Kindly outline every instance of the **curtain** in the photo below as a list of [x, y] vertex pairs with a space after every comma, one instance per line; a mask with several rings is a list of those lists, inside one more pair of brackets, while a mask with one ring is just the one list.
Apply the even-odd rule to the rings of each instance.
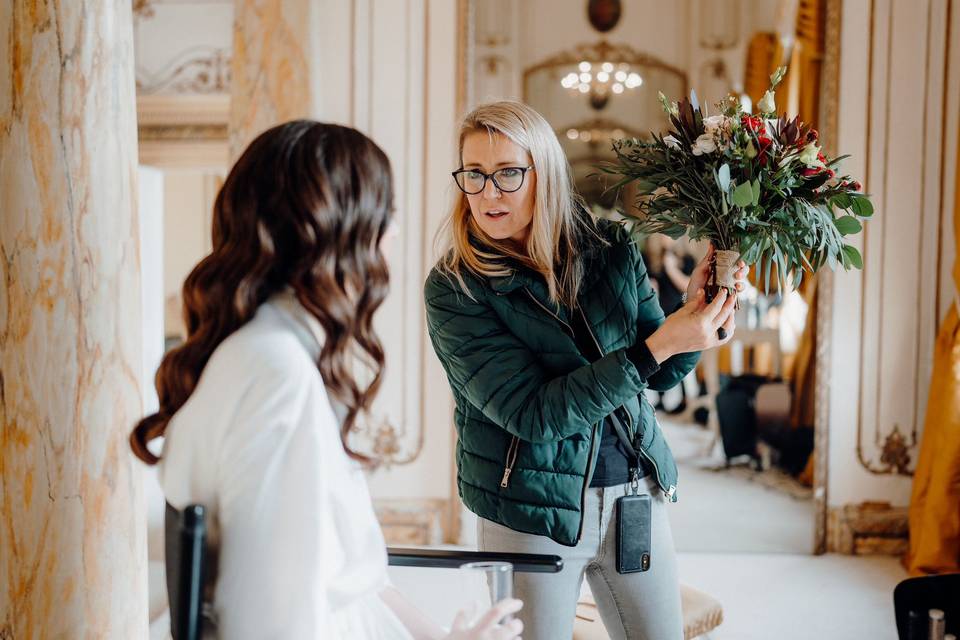
[[[935, 347], [933, 370], [919, 458], [914, 476], [909, 516], [910, 542], [904, 564], [912, 575], [935, 573], [960, 572], [960, 319], [957, 314], [960, 301], [960, 257], [954, 261], [954, 301], [939, 331]], [[957, 189], [953, 220], [956, 245], [960, 249], [960, 189]], [[956, 184], [960, 184], [960, 139], [958, 139], [958, 156]]]

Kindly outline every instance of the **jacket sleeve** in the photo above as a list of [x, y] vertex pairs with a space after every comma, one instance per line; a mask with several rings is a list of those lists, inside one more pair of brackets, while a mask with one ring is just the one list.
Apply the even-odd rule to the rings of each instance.
[[[638, 341], [645, 340], [665, 322], [665, 315], [649, 279], [643, 258], [636, 246], [632, 245], [635, 256], [635, 269], [638, 294]], [[675, 386], [696, 366], [700, 356], [700, 351], [677, 354], [661, 363], [659, 369], [647, 379], [649, 388], [658, 391], [665, 391]]]
[[626, 355], [625, 349], [616, 350], [596, 361], [562, 376], [551, 376], [542, 368], [536, 355], [528, 349], [481, 298], [475, 301], [463, 293], [444, 276], [434, 271], [426, 281], [425, 296], [428, 330], [434, 348], [446, 372], [454, 393], [464, 398], [489, 419], [522, 440], [537, 443], [555, 442], [588, 431], [597, 423], [644, 389], [646, 384]]

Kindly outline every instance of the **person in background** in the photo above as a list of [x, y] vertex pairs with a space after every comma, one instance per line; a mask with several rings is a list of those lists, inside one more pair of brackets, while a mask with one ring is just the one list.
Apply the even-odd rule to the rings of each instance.
[[[350, 438], [378, 392], [384, 365], [384, 350], [373, 326], [373, 316], [388, 292], [387, 246], [394, 231], [393, 187], [389, 160], [378, 146], [355, 129], [299, 119], [273, 128], [256, 137], [233, 167], [217, 197], [214, 212], [212, 252], [195, 267], [183, 286], [187, 338], [164, 357], [156, 378], [161, 408], [138, 423], [130, 437], [134, 453], [147, 464], [160, 464], [160, 480], [168, 502], [178, 509], [197, 503], [207, 508], [209, 538], [218, 558], [213, 603], [218, 637], [235, 639], [432, 640], [510, 640], [520, 635], [521, 623], [499, 621], [520, 608], [519, 600], [502, 601], [471, 625], [460, 614], [449, 632], [439, 628], [414, 608], [388, 583], [385, 543], [374, 513], [363, 470], [376, 466], [377, 461], [351, 448]], [[362, 384], [354, 373], [357, 360], [369, 367], [369, 384]], [[147, 445], [163, 435], [165, 439], [159, 458]]]
[[[689, 287], [690, 277], [696, 266], [696, 261], [691, 254], [683, 250], [683, 246], [676, 240], [664, 234], [652, 234], [646, 238], [643, 251], [644, 258], [653, 287], [657, 294], [662, 309], [676, 308], [680, 303], [684, 293]], [[647, 394], [655, 403], [655, 407], [670, 413], [677, 413], [685, 409], [686, 395], [687, 391], [685, 387], [686, 381], [663, 393], [647, 389]], [[689, 379], [695, 381], [695, 375], [691, 374]]]
[[690, 277], [696, 266], [696, 260], [688, 253], [682, 251], [678, 242], [669, 236], [662, 234], [653, 234], [646, 239], [644, 258], [647, 265], [649, 277], [655, 281], [660, 303], [663, 309], [674, 309], [680, 302], [683, 294], [689, 287]]

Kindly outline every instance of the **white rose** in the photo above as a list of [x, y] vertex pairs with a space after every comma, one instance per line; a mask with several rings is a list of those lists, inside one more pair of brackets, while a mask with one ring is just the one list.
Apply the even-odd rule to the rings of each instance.
[[726, 117], [722, 115], [717, 115], [713, 116], [710, 116], [704, 119], [703, 123], [707, 133], [712, 133], [725, 126], [726, 124]]
[[681, 148], [680, 141], [672, 135], [668, 135], [663, 138], [664, 143], [670, 148], [676, 150], [680, 150]]
[[692, 147], [692, 153], [697, 156], [709, 153], [713, 153], [718, 149], [715, 141], [713, 135], [709, 133], [706, 133], [699, 136]]
[[799, 159], [801, 162], [809, 167], [822, 167], [823, 164], [818, 157], [820, 149], [815, 142], [809, 142], [804, 147], [799, 155]]
[[771, 113], [775, 112], [776, 108], [773, 91], [767, 90], [757, 106], [761, 114], [762, 113]]

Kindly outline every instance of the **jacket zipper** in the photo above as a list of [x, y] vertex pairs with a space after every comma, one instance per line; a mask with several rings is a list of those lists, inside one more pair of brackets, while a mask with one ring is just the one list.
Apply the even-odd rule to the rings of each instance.
[[506, 457], [506, 464], [500, 485], [503, 489], [508, 486], [509, 479], [518, 454], [520, 438], [516, 436], [513, 436]]
[[[672, 501], [676, 488], [673, 484], [669, 489], [664, 488], [660, 475], [659, 467], [655, 461], [640, 445], [634, 448], [652, 465], [656, 475], [657, 484], [663, 492], [666, 498]], [[624, 411], [628, 419], [628, 422], [632, 432], [633, 430], [633, 423], [632, 416], [626, 411]]]
[[[669, 490], [664, 488], [661, 481], [659, 467], [651, 456], [644, 451], [642, 447], [638, 445], [633, 448], [640, 454], [652, 465], [656, 475], [657, 484], [663, 491], [666, 497], [671, 500], [675, 491], [675, 487], [671, 486]], [[587, 329], [588, 333], [601, 356], [605, 356], [606, 354], [595, 337], [588, 321], [582, 309], [578, 309], [584, 321], [584, 325]], [[633, 421], [631, 414], [622, 407], [618, 407], [617, 411], [622, 410], [627, 419], [630, 430], [630, 435], [635, 437], [635, 431]]]
[[[599, 423], [594, 423], [591, 433], [590, 446], [588, 454], [588, 463], [581, 493], [581, 499], [580, 520], [577, 537], [574, 543], [578, 543], [582, 538], [583, 531], [585, 523], [585, 505], [590, 482], [592, 475], [594, 460], [594, 454], [597, 442], [597, 435]], [[566, 328], [571, 339], [575, 341], [575, 335], [571, 326], [560, 318], [558, 315], [550, 310], [535, 297], [529, 289], [523, 288], [532, 301]]]
[[[513, 469], [518, 453], [520, 439], [514, 436], [508, 449], [505, 467], [500, 484], [501, 488], [506, 488], [509, 483], [509, 479]], [[555, 314], [553, 313], [537, 300], [529, 290], [525, 288], [524, 290], [536, 304], [566, 327], [572, 336], [573, 332], [572, 328]]]
[[557, 314], [550, 310], [534, 296], [530, 290], [525, 288], [524, 290], [532, 300], [546, 312], [553, 317], [567, 329], [571, 338], [573, 339], [575, 334], [571, 326], [560, 318]]

